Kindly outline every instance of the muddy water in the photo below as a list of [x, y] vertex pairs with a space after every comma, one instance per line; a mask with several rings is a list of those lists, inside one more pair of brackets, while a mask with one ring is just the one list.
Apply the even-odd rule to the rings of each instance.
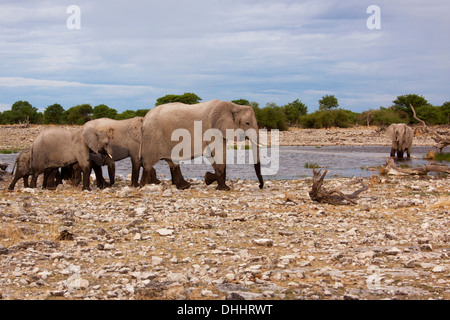
[[[390, 153], [390, 146], [369, 146], [365, 147], [355, 146], [351, 146], [323, 147], [319, 148], [313, 147], [279, 147], [279, 161], [278, 170], [276, 170], [276, 161], [272, 161], [273, 168], [269, 170], [264, 170], [264, 168], [269, 168], [271, 165], [263, 165], [263, 174], [269, 171], [270, 175], [263, 175], [267, 179], [296, 179], [312, 176], [312, 169], [304, 167], [306, 163], [315, 164], [330, 171], [326, 177], [367, 177], [378, 173], [378, 168], [374, 171], [365, 168], [373, 168], [384, 165]], [[227, 160], [227, 178], [239, 178], [256, 180], [256, 177], [253, 165], [249, 164], [247, 155], [247, 164], [230, 164], [231, 162]], [[181, 169], [185, 178], [196, 178], [203, 179], [206, 171], [212, 171], [212, 166], [203, 158], [202, 164], [181, 164]], [[430, 147], [415, 147], [411, 155], [411, 160], [406, 160], [401, 162], [412, 167], [420, 166], [428, 163], [427, 160], [422, 159]], [[116, 169], [119, 174], [128, 175], [131, 171], [131, 163], [129, 159], [125, 159], [116, 163]], [[170, 178], [170, 172], [167, 165], [164, 161], [160, 161], [155, 168], [160, 178]], [[233, 163], [237, 163], [237, 152], [234, 152], [234, 159]], [[275, 155], [268, 152], [269, 157], [264, 158], [266, 161]]]
[[[263, 174], [265, 179], [296, 179], [312, 176], [312, 169], [304, 167], [306, 163], [317, 165], [328, 170], [327, 178], [338, 177], [366, 177], [379, 173], [376, 167], [384, 165], [390, 152], [390, 146], [351, 146], [311, 147], [279, 147], [279, 160], [277, 166], [276, 159], [276, 153], [266, 152], [268, 156], [263, 158], [263, 162], [271, 159], [272, 168], [268, 170], [271, 165], [263, 165]], [[228, 150], [231, 155], [227, 161], [227, 178], [256, 179], [253, 165], [249, 164], [248, 157], [249, 151], [240, 151], [246, 154], [246, 164], [231, 164], [237, 162], [238, 151]], [[193, 163], [189, 164], [181, 163], [181, 169], [185, 178], [196, 178], [203, 179], [206, 171], [212, 171], [211, 165], [203, 157], [202, 161], [196, 160], [202, 164]], [[411, 167], [421, 166], [429, 162], [423, 158], [430, 147], [413, 147], [411, 160], [407, 160], [400, 162]], [[126, 177], [131, 173], [131, 159], [125, 159], [116, 163], [116, 174]], [[155, 168], [160, 179], [170, 179], [170, 172], [168, 166], [164, 161], [160, 161]], [[11, 171], [17, 154], [0, 155], [0, 162], [11, 163], [6, 171]], [[104, 176], [107, 177], [107, 170], [104, 166]], [[367, 170], [366, 168], [375, 168], [375, 170]]]

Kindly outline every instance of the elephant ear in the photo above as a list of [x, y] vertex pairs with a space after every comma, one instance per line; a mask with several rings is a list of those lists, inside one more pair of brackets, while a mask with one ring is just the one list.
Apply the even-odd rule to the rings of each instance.
[[98, 134], [96, 129], [91, 127], [86, 127], [83, 131], [83, 137], [84, 141], [90, 150], [91, 150], [96, 154], [98, 153], [99, 147], [99, 141]]
[[395, 139], [395, 134], [394, 130], [395, 128], [395, 124], [390, 125], [388, 128], [387, 128], [385, 133], [391, 140], [395, 140], [396, 138]]
[[139, 143], [141, 142], [141, 133], [142, 123], [144, 118], [143, 117], [139, 117], [134, 119], [133, 120], [128, 129], [128, 133], [133, 140]]
[[235, 130], [239, 127], [236, 123], [236, 116], [241, 110], [240, 106], [230, 102], [222, 101], [215, 105], [211, 113], [211, 127], [220, 130], [224, 138], [226, 137], [226, 130], [229, 129]]

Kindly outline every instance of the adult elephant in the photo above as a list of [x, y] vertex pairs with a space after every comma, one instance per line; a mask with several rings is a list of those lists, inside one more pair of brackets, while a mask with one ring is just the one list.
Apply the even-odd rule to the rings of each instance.
[[[205, 176], [206, 185], [218, 181], [217, 190], [231, 190], [226, 184], [226, 141], [236, 139], [240, 141], [250, 138], [256, 160], [254, 166], [257, 177], [262, 189], [264, 184], [261, 171], [258, 142], [259, 143], [258, 125], [252, 107], [238, 105], [231, 102], [216, 100], [190, 105], [179, 103], [172, 103], [158, 106], [148, 112], [144, 119], [142, 126], [141, 159], [143, 167], [149, 170], [161, 159], [175, 161], [189, 160], [203, 155], [209, 159], [216, 173], [207, 172]], [[178, 139], [184, 135], [181, 149]]]
[[397, 153], [397, 159], [403, 159], [404, 152], [406, 152], [409, 159], [410, 157], [411, 150], [414, 134], [414, 130], [407, 125], [403, 123], [397, 124], [391, 124], [386, 130], [386, 135], [390, 138], [392, 142], [392, 146], [390, 156], [394, 158]]
[[90, 153], [99, 153], [110, 156], [112, 152], [108, 135], [93, 128], [81, 128], [72, 130], [60, 128], [51, 128], [44, 131], [36, 138], [32, 145], [31, 158], [31, 166], [33, 174], [30, 187], [35, 188], [39, 174], [43, 173], [48, 169], [55, 169], [61, 167], [66, 167], [73, 164], [78, 163], [83, 174], [83, 190], [91, 190], [89, 178], [91, 169], [90, 162]]
[[[119, 161], [129, 157], [132, 163], [131, 184], [132, 187], [139, 187], [140, 158], [139, 154], [140, 150], [141, 136], [141, 132], [143, 117], [134, 117], [134, 118], [122, 120], [115, 120], [107, 118], [101, 118], [87, 122], [84, 126], [86, 128], [94, 128], [99, 131], [104, 132], [109, 136], [112, 150], [111, 154], [112, 158], [91, 157], [91, 165], [95, 172], [98, 186], [103, 187], [106, 183], [103, 177], [101, 167], [103, 165], [108, 165], [108, 173], [110, 181], [110, 185], [113, 185], [115, 181], [115, 161]], [[161, 182], [156, 177], [155, 169], [152, 166], [147, 172], [144, 168], [141, 181], [141, 185], [149, 183], [157, 183]], [[175, 168], [174, 175], [180, 169]], [[179, 174], [182, 175], [180, 170]]]

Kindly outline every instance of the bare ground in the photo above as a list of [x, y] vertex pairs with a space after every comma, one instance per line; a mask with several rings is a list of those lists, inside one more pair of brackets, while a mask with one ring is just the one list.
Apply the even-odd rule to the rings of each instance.
[[[128, 188], [126, 180], [109, 189], [86, 192], [67, 184], [60, 186], [54, 191], [38, 189], [23, 189], [20, 181], [13, 192], [5, 191], [10, 180], [0, 181], [0, 298], [5, 299], [222, 299], [230, 298], [270, 299], [450, 299], [450, 198], [448, 176], [403, 177], [375, 175], [364, 180], [369, 189], [361, 194], [356, 205], [338, 206], [313, 202], [308, 196], [313, 179], [266, 181], [265, 189], [259, 190], [256, 181], [230, 180], [231, 192], [217, 192], [214, 185], [206, 186], [202, 180], [191, 180], [192, 189], [179, 191], [166, 180], [160, 185], [150, 185], [140, 189]], [[315, 136], [313, 145], [330, 143], [331, 138], [347, 143], [368, 140], [363, 131], [340, 131], [339, 135], [323, 130], [306, 133], [300, 141]], [[350, 193], [360, 188], [360, 181], [349, 178], [335, 178], [325, 181], [325, 187]], [[9, 134], [8, 143], [2, 135], [0, 146], [26, 147], [34, 136], [25, 130], [26, 134]], [[385, 138], [374, 134], [372, 127], [370, 135], [376, 140]], [[40, 128], [30, 128], [35, 135]], [[12, 137], [18, 136], [20, 144]]]

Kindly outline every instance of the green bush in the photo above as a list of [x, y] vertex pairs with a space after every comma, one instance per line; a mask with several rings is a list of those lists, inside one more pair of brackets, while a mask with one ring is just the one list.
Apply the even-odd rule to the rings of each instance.
[[[279, 131], [284, 131], [288, 130], [288, 126], [285, 113], [284, 113], [282, 108], [273, 103], [268, 103], [264, 108], [254, 111], [260, 128], [265, 128], [269, 130], [276, 129], [281, 130]], [[254, 109], [255, 110], [255, 106]]]
[[372, 124], [374, 125], [381, 126], [389, 126], [390, 124], [397, 123], [408, 123], [410, 122], [410, 118], [409, 114], [404, 111], [393, 108], [386, 108], [382, 107], [378, 110], [375, 110], [373, 116]]
[[300, 117], [300, 123], [302, 127], [307, 128], [317, 128], [315, 129], [324, 128], [329, 128], [333, 127], [346, 128], [353, 126], [356, 122], [358, 114], [347, 110], [341, 109], [337, 109], [333, 110], [320, 110], [315, 112], [311, 114], [305, 115]]

